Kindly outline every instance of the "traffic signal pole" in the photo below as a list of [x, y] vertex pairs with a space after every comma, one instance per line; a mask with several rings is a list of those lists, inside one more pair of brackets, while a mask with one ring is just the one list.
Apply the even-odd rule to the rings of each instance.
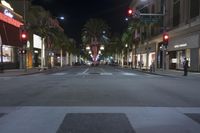
[[[161, 13], [141, 13], [140, 10], [141, 10], [148, 6], [152, 4], [152, 2], [149, 2], [149, 3], [145, 5], [141, 8], [137, 10], [135, 8], [131, 9], [128, 10], [128, 15], [130, 16], [131, 14], [132, 18], [140, 18], [142, 16], [161, 16], [163, 17], [163, 21], [162, 25], [164, 29], [163, 32], [164, 35], [166, 28], [164, 20], [164, 17], [166, 13], [166, 6], [165, 8], [166, 4], [166, 0], [161, 0]], [[166, 70], [166, 52], [167, 48], [165, 43], [164, 45], [164, 40], [163, 38], [162, 51], [162, 64], [163, 72], [165, 68]]]

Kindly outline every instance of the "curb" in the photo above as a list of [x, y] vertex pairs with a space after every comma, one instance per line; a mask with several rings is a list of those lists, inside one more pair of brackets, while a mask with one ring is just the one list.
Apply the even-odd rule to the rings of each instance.
[[53, 68], [44, 70], [40, 70], [32, 72], [27, 72], [23, 71], [22, 73], [12, 73], [12, 72], [8, 74], [5, 73], [7, 72], [2, 73], [2, 76], [0, 73], [0, 77], [13, 77], [20, 76], [31, 75], [41, 73], [48, 73], [46, 74], [50, 73], [57, 72], [71, 68], [72, 67], [63, 67], [61, 68]]
[[[164, 76], [169, 77], [176, 78], [181, 76], [172, 75], [168, 74], [162, 74], [154, 72], [150, 72], [145, 70], [137, 69], [138, 68], [134, 69], [136, 68], [131, 68], [123, 67], [126, 69], [137, 71], [143, 73], [154, 75]], [[120, 68], [122, 68], [121, 66]]]

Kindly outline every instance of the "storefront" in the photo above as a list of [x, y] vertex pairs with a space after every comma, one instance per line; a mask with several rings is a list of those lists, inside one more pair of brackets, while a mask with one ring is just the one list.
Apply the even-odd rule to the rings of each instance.
[[[3, 45], [2, 48], [3, 57], [2, 58], [3, 62], [6, 63], [12, 62], [12, 64], [15, 60], [14, 56], [15, 58], [14, 53], [14, 47], [6, 45]], [[1, 59], [0, 57], [0, 62], [2, 62]]]
[[150, 68], [150, 64], [151, 66], [154, 62], [155, 64], [155, 52], [150, 52], [148, 58], [148, 68]]
[[143, 69], [150, 69], [150, 65], [153, 63], [155, 63], [156, 57], [156, 52], [154, 51], [156, 51], [155, 47], [156, 49], [155, 43], [151, 43], [151, 44], [146, 43], [144, 44], [140, 44], [139, 48], [136, 51], [137, 54], [136, 55], [137, 67], [141, 67]]
[[22, 21], [22, 17], [16, 13], [14, 11], [11, 6], [7, 2], [3, 1], [1, 1], [0, 6], [0, 30], [1, 44], [0, 44], [2, 48], [0, 51], [0, 61], [1, 67], [5, 68], [3, 69], [14, 68], [19, 68], [19, 64], [20, 60], [18, 54], [18, 49], [22, 47], [24, 47], [23, 46], [20, 41], [19, 32], [20, 34], [20, 28], [23, 24]]
[[190, 34], [192, 35], [184, 36], [181, 38], [175, 38], [169, 43], [168, 48], [167, 61], [169, 65], [169, 69], [177, 69], [182, 70], [183, 68], [183, 62], [185, 57], [189, 62], [189, 70], [192, 71], [199, 71], [199, 38], [199, 34]]

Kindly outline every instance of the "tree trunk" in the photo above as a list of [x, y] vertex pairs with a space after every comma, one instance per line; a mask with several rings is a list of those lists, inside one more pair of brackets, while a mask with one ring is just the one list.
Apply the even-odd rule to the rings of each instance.
[[63, 52], [61, 47], [60, 54], [60, 67], [64, 66], [63, 65]]
[[69, 54], [66, 50], [66, 65], [69, 65]]

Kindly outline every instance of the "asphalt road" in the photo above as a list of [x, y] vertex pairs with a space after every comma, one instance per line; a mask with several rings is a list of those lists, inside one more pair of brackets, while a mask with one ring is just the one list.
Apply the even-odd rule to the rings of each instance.
[[0, 106], [129, 106], [152, 107], [200, 107], [200, 84], [199, 80], [193, 80], [187, 79], [154, 75], [143, 73], [129, 69], [124, 69], [116, 67], [106, 66], [91, 67], [83, 66], [79, 66], [70, 68], [54, 73], [45, 73], [15, 77], [4, 77], [0, 78]]

